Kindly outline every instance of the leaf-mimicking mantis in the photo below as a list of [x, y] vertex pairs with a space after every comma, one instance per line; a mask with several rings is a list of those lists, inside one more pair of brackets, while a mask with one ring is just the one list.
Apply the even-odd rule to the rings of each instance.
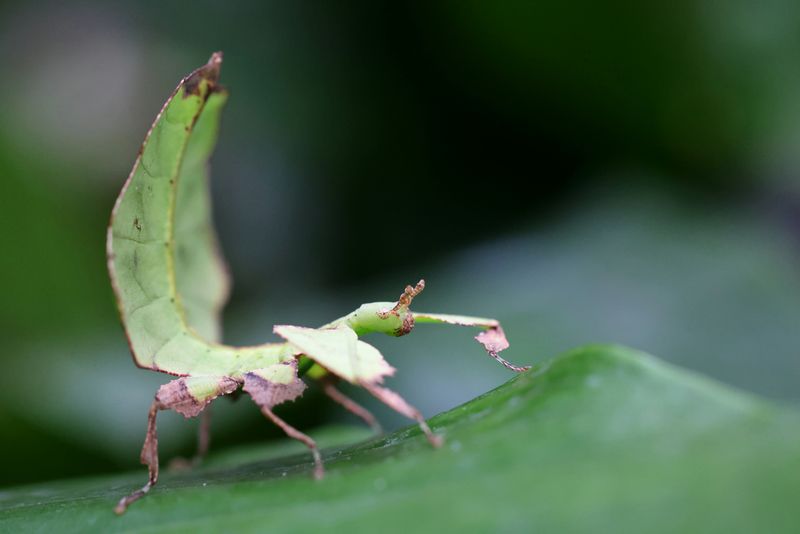
[[336, 381], [343, 379], [361, 387], [398, 412], [416, 421], [432, 445], [441, 445], [441, 437], [433, 433], [418, 410], [381, 383], [395, 371], [376, 349], [359, 338], [375, 331], [397, 337], [409, 333], [416, 323], [447, 323], [481, 328], [476, 338], [492, 356], [512, 371], [525, 371], [497, 355], [509, 345], [497, 320], [412, 312], [408, 307], [425, 286], [423, 281], [407, 287], [397, 301], [367, 303], [350, 313], [319, 328], [279, 325], [273, 330], [283, 341], [241, 348], [220, 343], [219, 313], [228, 295], [229, 283], [212, 224], [207, 162], [215, 144], [220, 115], [228, 94], [218, 83], [223, 54], [215, 52], [207, 63], [184, 78], [164, 105], [147, 134], [131, 172], [115, 204], [107, 236], [107, 258], [109, 272], [135, 365], [177, 377], [159, 388], [150, 409], [141, 460], [150, 469], [147, 484], [120, 500], [114, 511], [120, 514], [155, 485], [160, 470], [157, 449], [156, 417], [160, 410], [172, 409], [188, 418], [203, 414], [197, 457], [204, 455], [208, 444], [208, 412], [203, 412], [213, 399], [241, 389], [258, 405], [264, 415], [291, 437], [307, 445], [313, 457], [315, 479], [323, 476], [323, 462], [314, 441], [274, 414], [273, 407], [302, 395], [305, 385], [299, 376], [320, 380], [327, 395], [374, 427], [378, 427], [372, 415], [336, 389]]

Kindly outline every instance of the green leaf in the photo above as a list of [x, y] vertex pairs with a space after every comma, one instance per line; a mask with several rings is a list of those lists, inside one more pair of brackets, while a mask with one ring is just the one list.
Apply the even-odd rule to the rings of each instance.
[[[298, 443], [252, 448], [217, 455], [193, 474], [165, 474], [151, 494], [119, 518], [110, 511], [119, 497], [141, 483], [145, 471], [116, 476], [51, 483], [8, 490], [0, 494], [0, 530], [18, 532], [138, 531], [156, 532], [201, 531], [260, 532], [311, 531], [322, 528], [351, 532], [465, 531], [636, 532], [794, 532], [800, 527], [795, 501], [800, 492], [800, 415], [674, 368], [644, 354], [620, 347], [594, 346], [576, 350], [518, 376], [497, 389], [431, 420], [432, 426], [448, 438], [443, 449], [432, 450], [415, 426], [352, 446], [325, 449], [329, 476], [318, 483], [310, 479], [311, 460]], [[348, 433], [311, 432], [340, 442]]]

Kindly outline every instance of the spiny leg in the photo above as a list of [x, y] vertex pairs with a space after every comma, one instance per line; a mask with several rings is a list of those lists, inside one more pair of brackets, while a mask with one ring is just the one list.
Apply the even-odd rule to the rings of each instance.
[[339, 404], [347, 410], [363, 420], [366, 423], [378, 434], [382, 433], [382, 428], [380, 424], [373, 414], [337, 389], [335, 385], [338, 379], [331, 375], [329, 375], [321, 379], [321, 385], [325, 394], [335, 402]]
[[249, 372], [244, 375], [244, 382], [243, 391], [249, 394], [265, 416], [284, 431], [288, 437], [300, 441], [310, 449], [315, 465], [313, 474], [315, 479], [321, 479], [324, 475], [324, 469], [321, 456], [315, 441], [280, 418], [272, 411], [273, 407], [284, 402], [293, 400], [302, 394], [306, 386], [297, 375], [297, 361], [281, 363]]
[[147, 433], [140, 457], [142, 463], [147, 465], [149, 471], [148, 482], [140, 489], [121, 499], [113, 511], [118, 514], [124, 513], [130, 504], [147, 494], [153, 486], [157, 483], [159, 471], [158, 446], [156, 421], [158, 410], [173, 409], [187, 418], [199, 415], [208, 404], [219, 395], [224, 395], [232, 392], [238, 388], [239, 384], [236, 380], [228, 377], [187, 377], [174, 380], [161, 386], [156, 394], [148, 415]]
[[370, 382], [360, 382], [363, 387], [382, 402], [399, 413], [409, 418], [417, 421], [419, 426], [432, 446], [439, 447], [443, 444], [443, 437], [433, 433], [421, 413], [415, 408], [409, 404], [397, 393], [389, 389]]

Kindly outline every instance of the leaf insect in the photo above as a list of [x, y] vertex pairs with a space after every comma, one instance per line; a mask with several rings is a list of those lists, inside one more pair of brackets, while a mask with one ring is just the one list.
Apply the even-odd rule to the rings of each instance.
[[323, 462], [314, 440], [274, 414], [273, 407], [300, 396], [306, 386], [299, 376], [320, 380], [329, 397], [376, 428], [374, 416], [336, 389], [336, 381], [344, 380], [362, 387], [391, 408], [415, 421], [433, 446], [441, 445], [442, 437], [432, 432], [419, 411], [381, 383], [395, 371], [375, 348], [359, 338], [375, 332], [396, 336], [408, 334], [417, 323], [444, 323], [481, 328], [476, 338], [492, 357], [514, 372], [528, 369], [510, 364], [498, 355], [509, 345], [497, 320], [412, 312], [408, 307], [424, 287], [424, 281], [407, 287], [397, 301], [367, 303], [352, 312], [319, 328], [278, 325], [273, 330], [283, 341], [243, 347], [221, 344], [219, 313], [229, 293], [230, 284], [212, 223], [207, 163], [217, 138], [221, 112], [228, 95], [218, 82], [223, 54], [216, 52], [207, 63], [182, 79], [162, 108], [146, 136], [132, 169], [114, 206], [107, 235], [107, 262], [113, 289], [135, 364], [142, 368], [166, 373], [177, 377], [159, 388], [149, 411], [146, 435], [140, 458], [150, 471], [146, 485], [119, 500], [114, 512], [121, 514], [155, 485], [159, 474], [156, 421], [158, 411], [172, 409], [188, 418], [203, 414], [197, 457], [203, 457], [208, 447], [208, 413], [203, 410], [216, 398], [243, 389], [259, 407], [262, 413], [290, 437], [307, 445], [314, 459], [313, 477], [323, 478]]

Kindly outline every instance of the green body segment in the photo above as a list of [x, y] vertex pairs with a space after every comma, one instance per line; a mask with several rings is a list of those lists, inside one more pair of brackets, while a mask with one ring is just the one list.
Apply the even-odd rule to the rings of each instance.
[[240, 376], [244, 372], [293, 358], [292, 348], [283, 343], [237, 348], [214, 343], [219, 339], [218, 315], [228, 293], [228, 279], [217, 245], [211, 218], [207, 163], [216, 140], [221, 110], [228, 95], [216, 89], [216, 72], [208, 64], [182, 81], [157, 117], [143, 144], [140, 155], [114, 209], [108, 236], [109, 267], [121, 314], [134, 358], [138, 366], [177, 375]]
[[389, 335], [395, 335], [402, 330], [403, 320], [408, 310], [396, 314], [386, 313], [395, 306], [396, 302], [374, 302], [364, 304], [349, 314], [326, 324], [321, 328], [336, 328], [342, 326], [347, 326], [360, 336], [370, 333], [383, 333]]

